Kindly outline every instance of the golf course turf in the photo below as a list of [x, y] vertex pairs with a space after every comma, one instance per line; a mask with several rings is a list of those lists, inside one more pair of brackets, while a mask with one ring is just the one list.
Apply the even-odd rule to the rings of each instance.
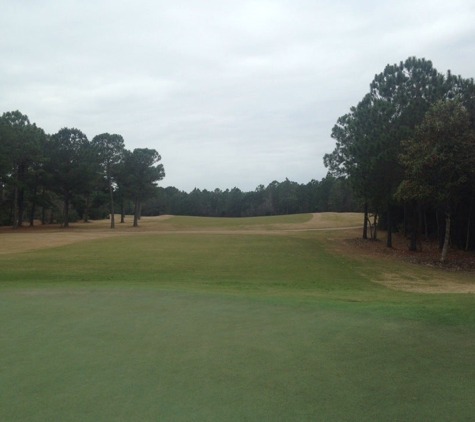
[[[10, 251], [5, 247], [0, 259], [0, 421], [471, 421], [475, 414], [475, 294], [430, 294], [394, 290], [374, 281], [383, 273], [424, 281], [441, 276], [440, 270], [419, 267], [396, 261], [358, 256], [337, 247], [344, 239], [359, 236], [359, 230], [330, 230], [354, 225], [353, 216], [327, 215], [317, 222], [308, 215], [256, 219], [142, 218], [139, 230], [120, 229], [111, 234], [102, 223], [82, 224], [67, 230], [12, 233], [0, 232], [0, 241], [25, 242], [25, 252]], [[455, 273], [443, 276], [470, 281], [473, 274]]]

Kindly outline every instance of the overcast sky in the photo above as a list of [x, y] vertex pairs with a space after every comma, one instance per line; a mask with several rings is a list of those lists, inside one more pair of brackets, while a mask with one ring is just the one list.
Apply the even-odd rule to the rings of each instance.
[[344, 114], [368, 92], [370, 82], [386, 65], [400, 62], [411, 56], [430, 59], [440, 73], [449, 70], [466, 78], [475, 76], [475, 0], [428, 1], [334, 0], [231, 1], [225, 0], [126, 1], [74, 0], [0, 0], [0, 112], [19, 110], [48, 133], [54, 133], [63, 127], [77, 127], [90, 138], [105, 132], [122, 134], [127, 148], [155, 148], [161, 155], [166, 174], [161, 186], [174, 186], [183, 190], [239, 187], [243, 191], [254, 190], [258, 185], [288, 179], [301, 183], [325, 177], [322, 156], [335, 148], [330, 132], [338, 117]]

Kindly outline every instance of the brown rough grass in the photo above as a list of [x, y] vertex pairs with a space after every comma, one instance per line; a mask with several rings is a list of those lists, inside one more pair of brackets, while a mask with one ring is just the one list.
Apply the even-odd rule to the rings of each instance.
[[[361, 230], [340, 232], [332, 232], [332, 236], [327, 238], [330, 247], [337, 253], [345, 254], [354, 258], [365, 261], [377, 259], [378, 267], [381, 269], [377, 276], [372, 277], [372, 281], [392, 289], [409, 292], [426, 293], [475, 293], [475, 253], [467, 252], [452, 248], [449, 253], [448, 260], [444, 265], [440, 261], [440, 252], [436, 242], [426, 240], [422, 241], [422, 251], [410, 252], [408, 248], [408, 240], [398, 233], [393, 233], [393, 248], [387, 248], [385, 234], [380, 232], [378, 241], [365, 240], [361, 239]], [[385, 271], [384, 268], [394, 268], [394, 271]]]
[[475, 282], [471, 282], [464, 277], [460, 277], [460, 280], [455, 279], [453, 274], [439, 274], [435, 277], [430, 279], [415, 278], [408, 274], [381, 273], [381, 278], [372, 281], [392, 289], [409, 292], [426, 293], [475, 293]]
[[354, 225], [362, 219], [359, 213], [349, 213], [344, 216], [334, 213], [326, 213], [324, 214], [314, 214], [312, 219], [305, 223], [297, 224], [275, 224], [242, 229], [201, 228], [190, 230], [177, 228], [173, 223], [173, 216], [165, 215], [154, 217], [141, 217], [139, 227], [132, 227], [131, 223], [133, 216], [127, 216], [124, 224], [117, 223], [121, 219], [117, 215], [115, 229], [110, 229], [110, 219], [87, 222], [70, 223], [70, 227], [64, 228], [57, 224], [49, 225], [42, 225], [38, 223], [33, 226], [23, 226], [14, 231], [9, 227], [0, 227], [0, 255], [60, 246], [87, 240], [123, 235], [129, 235], [149, 233], [162, 233], [167, 232], [194, 233], [198, 231], [202, 233], [237, 234], [246, 234], [250, 233], [259, 234], [283, 234], [288, 231], [300, 231], [328, 229], [335, 226], [341, 228], [350, 225]]

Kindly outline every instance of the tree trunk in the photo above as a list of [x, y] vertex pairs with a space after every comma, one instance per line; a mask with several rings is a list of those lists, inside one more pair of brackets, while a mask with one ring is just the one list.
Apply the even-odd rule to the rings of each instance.
[[365, 202], [364, 207], [364, 218], [363, 235], [363, 239], [367, 239], [368, 223], [368, 204], [369, 203]]
[[64, 207], [63, 222], [63, 226], [65, 227], [69, 227], [69, 196], [66, 196], [64, 200]]
[[467, 223], [466, 238], [465, 251], [468, 251], [470, 242], [470, 217], [469, 215]]
[[90, 195], [88, 194], [86, 194], [85, 201], [84, 222], [87, 223], [89, 222], [89, 217], [90, 199]]
[[376, 228], [377, 222], [377, 213], [375, 213], [373, 219], [373, 226], [374, 230], [372, 234], [373, 234], [372, 238], [374, 239], [372, 240], [377, 240], [377, 226]]
[[24, 188], [22, 188], [19, 190], [18, 201], [18, 226], [23, 226], [23, 222], [24, 204], [24, 192], [25, 192]]
[[443, 228], [441, 222], [440, 213], [438, 209], [436, 212], [437, 230], [438, 238], [439, 250], [442, 250], [444, 242], [445, 235], [444, 226]]
[[391, 205], [389, 202], [387, 205], [387, 242], [386, 247], [391, 248], [392, 248], [392, 222], [391, 209]]
[[125, 223], [125, 208], [123, 202], [121, 205], [121, 219], [120, 223]]
[[38, 185], [37, 181], [37, 177], [35, 175], [35, 181], [34, 185], [33, 194], [31, 202], [30, 216], [29, 221], [29, 225], [32, 226], [34, 225], [34, 220], [36, 207], [37, 197]]
[[[111, 178], [109, 174], [108, 175], [109, 192], [110, 200], [110, 227], [111, 229], [115, 228], [115, 219], [114, 208], [113, 191]], [[111, 170], [108, 170], [108, 174], [110, 171]]]
[[21, 187], [18, 191], [17, 203], [18, 211], [17, 218], [18, 216], [18, 226], [23, 226], [24, 203], [25, 191], [23, 184], [25, 177], [25, 166], [26, 165], [22, 164], [18, 166], [17, 183], [20, 183]]
[[404, 202], [403, 209], [404, 214], [403, 219], [404, 237], [405, 240], [407, 237], [407, 204], [408, 203]]
[[414, 252], [417, 251], [417, 246], [418, 224], [418, 218], [417, 211], [416, 202], [414, 199], [412, 202], [412, 214], [411, 235], [411, 240], [409, 250]]
[[138, 227], [138, 220], [139, 208], [140, 202], [138, 197], [136, 197], [134, 210], [134, 214], [133, 227]]
[[41, 216], [41, 225], [45, 225], [46, 223], [46, 207], [44, 206], [45, 204], [45, 189], [43, 186], [42, 190], [41, 199], [42, 199]]
[[36, 205], [36, 191], [35, 193], [32, 202], [31, 206], [29, 222], [29, 225], [32, 226], [34, 225], [34, 220]]
[[423, 209], [424, 228], [424, 234], [427, 239], [429, 235], [428, 227], [427, 214], [427, 213], [425, 205]]
[[441, 262], [445, 262], [446, 260], [450, 238], [450, 231], [451, 217], [451, 213], [447, 211], [446, 216], [446, 220], [444, 242], [442, 250], [441, 258]]
[[471, 216], [473, 201], [473, 199], [471, 199], [469, 209], [467, 222], [466, 237], [465, 251], [468, 251], [470, 244], [470, 232]]
[[[3, 179], [0, 175], [0, 209], [3, 209], [4, 197], [4, 192]], [[0, 221], [0, 225], [2, 224]]]
[[18, 165], [15, 165], [14, 172], [14, 188], [13, 209], [13, 229], [17, 229], [18, 227], [18, 214], [19, 216], [18, 209], [18, 179]]

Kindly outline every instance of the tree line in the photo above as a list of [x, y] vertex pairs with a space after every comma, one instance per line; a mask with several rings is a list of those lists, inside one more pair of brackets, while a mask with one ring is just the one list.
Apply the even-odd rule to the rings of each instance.
[[66, 227], [72, 219], [84, 218], [87, 222], [90, 217], [101, 218], [110, 214], [111, 218], [111, 228], [114, 228], [115, 203], [118, 203], [123, 222], [126, 204], [132, 202], [134, 206], [134, 226], [138, 225], [141, 206], [144, 200], [155, 194], [156, 183], [165, 176], [163, 165], [158, 162], [162, 159], [155, 149], [139, 148], [130, 151], [126, 149], [121, 135], [105, 133], [97, 135], [90, 141], [81, 130], [73, 128], [63, 128], [53, 135], [46, 134], [44, 130], [29, 121], [27, 116], [18, 111], [4, 112], [0, 119], [0, 224], [16, 228], [23, 225], [26, 218], [32, 226], [35, 219], [40, 219], [43, 224], [50, 222], [59, 222]]
[[342, 212], [359, 210], [361, 206], [354, 198], [348, 181], [329, 174], [320, 181], [312, 180], [306, 184], [300, 184], [287, 179], [281, 182], [274, 181], [267, 186], [259, 185], [254, 191], [246, 192], [236, 187], [229, 189], [201, 190], [197, 188], [188, 193], [173, 187], [163, 187], [156, 185], [165, 175], [160, 155], [155, 149], [137, 148], [132, 151], [126, 150], [122, 135], [105, 133], [100, 134], [89, 140], [83, 132], [74, 128], [63, 128], [54, 134], [49, 135], [19, 111], [5, 112], [0, 118], [0, 225], [10, 225], [14, 228], [40, 220], [42, 224], [60, 223], [67, 228], [70, 221], [110, 218], [111, 229], [115, 227], [115, 213], [120, 214], [122, 224], [127, 213], [134, 216], [133, 225], [137, 226], [141, 215], [156, 215], [163, 214], [226, 217], [237, 217], [332, 211]]
[[336, 141], [335, 149], [324, 157], [324, 162], [333, 176], [347, 179], [350, 183], [354, 194], [364, 205], [364, 219], [363, 238], [368, 238], [368, 228], [372, 229], [371, 237], [376, 238], [376, 224], [371, 225], [370, 214], [387, 232], [387, 246], [392, 247], [392, 232], [402, 230], [411, 238], [410, 250], [417, 250], [418, 238], [421, 234], [438, 237], [441, 249], [441, 261], [446, 260], [448, 245], [452, 242], [465, 249], [475, 246], [474, 220], [475, 168], [475, 86], [473, 78], [467, 79], [454, 75], [449, 71], [445, 74], [439, 73], [428, 60], [410, 57], [406, 61], [387, 66], [382, 73], [376, 75], [370, 85], [370, 89], [360, 102], [337, 120], [331, 135]]
[[156, 196], [149, 199], [143, 204], [142, 211], [143, 215], [151, 215], [164, 214], [219, 217], [241, 217], [334, 211], [339, 212], [359, 211], [362, 207], [358, 202], [353, 200], [353, 194], [347, 180], [338, 179], [331, 175], [328, 175], [320, 181], [312, 180], [306, 184], [301, 184], [286, 179], [282, 182], [274, 181], [267, 186], [261, 185], [257, 186], [255, 190], [246, 192], [236, 187], [229, 189], [201, 190], [196, 188], [190, 192], [181, 191], [174, 187], [159, 187]]

